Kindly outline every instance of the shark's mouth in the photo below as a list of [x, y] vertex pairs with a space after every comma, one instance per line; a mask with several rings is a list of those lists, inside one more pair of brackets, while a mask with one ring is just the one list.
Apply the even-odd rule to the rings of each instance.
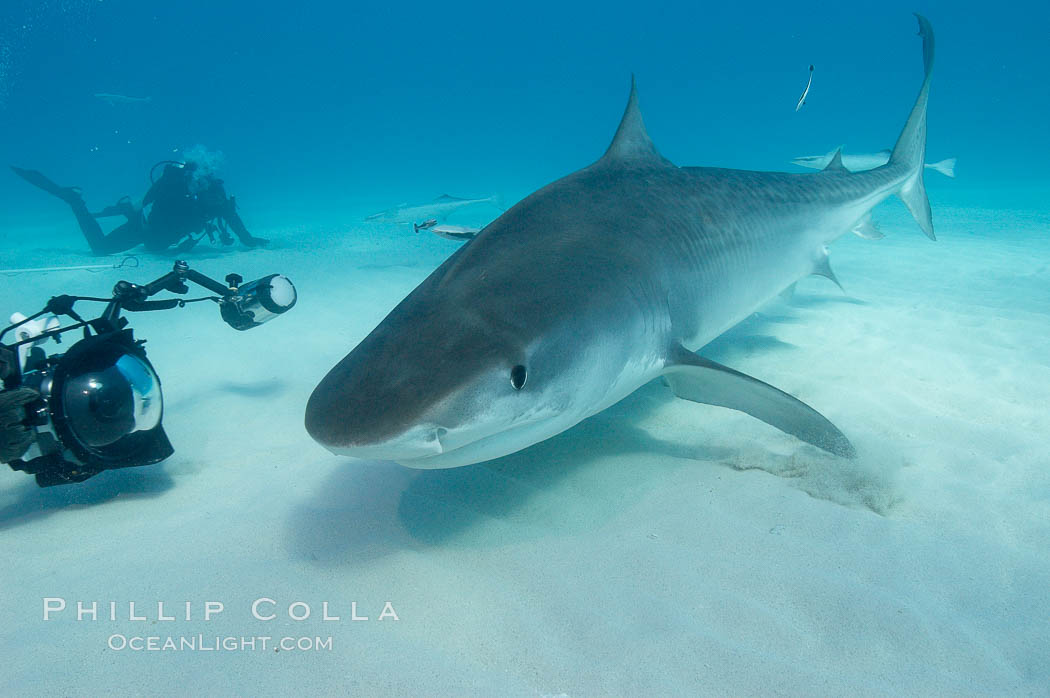
[[471, 438], [470, 430], [448, 430], [441, 427], [433, 428], [436, 444], [430, 451], [419, 450], [417, 455], [402, 454], [395, 458], [387, 458], [407, 467], [419, 469], [438, 469], [458, 467], [494, 459], [514, 453], [553, 436], [575, 425], [581, 419], [566, 419], [564, 415], [546, 413], [534, 416], [526, 421], [520, 421], [506, 428]]
[[[404, 466], [419, 469], [438, 469], [458, 467], [493, 459], [513, 453], [541, 439], [522, 443], [518, 438], [518, 428], [499, 432], [450, 448], [440, 445], [438, 451], [414, 457], [399, 457], [394, 460]], [[513, 444], [508, 444], [507, 439], [512, 439]]]

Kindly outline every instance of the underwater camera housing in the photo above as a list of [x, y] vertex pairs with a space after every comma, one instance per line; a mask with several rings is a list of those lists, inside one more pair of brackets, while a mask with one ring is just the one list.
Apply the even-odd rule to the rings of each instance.
[[[16, 416], [6, 405], [0, 415], [0, 446], [26, 442], [16, 455], [4, 449], [4, 459], [12, 469], [34, 475], [40, 487], [80, 482], [105, 470], [159, 463], [175, 452], [162, 427], [163, 401], [160, 378], [146, 356], [143, 340], [136, 340], [120, 312], [163, 310], [209, 300], [218, 303], [222, 319], [240, 331], [252, 328], [288, 311], [296, 303], [296, 291], [288, 278], [275, 274], [242, 285], [240, 277], [231, 273], [225, 286], [177, 261], [170, 273], [142, 287], [122, 280], [115, 285], [112, 299], [65, 296], [52, 297], [45, 308], [31, 317], [13, 316], [14, 324], [0, 332], [0, 405], [6, 395], [28, 395]], [[40, 345], [50, 339], [60, 342], [62, 333], [82, 328], [85, 336], [64, 353], [47, 356]], [[180, 294], [188, 292], [188, 280], [219, 294], [203, 298], [151, 301], [146, 299], [163, 290]], [[107, 302], [106, 308], [98, 318], [85, 321], [72, 308], [77, 301]], [[62, 328], [55, 316], [70, 316], [76, 323]], [[2, 336], [16, 329], [16, 342], [4, 345]]]
[[37, 390], [40, 398], [25, 406], [26, 417], [23, 424], [35, 431], [35, 440], [23, 458], [12, 461], [11, 468], [35, 475], [40, 487], [80, 482], [104, 470], [157, 463], [175, 452], [161, 425], [163, 402], [160, 381], [140, 342], [134, 340], [130, 328], [83, 338], [65, 353], [46, 357], [41, 350], [33, 352], [22, 373], [21, 386]]

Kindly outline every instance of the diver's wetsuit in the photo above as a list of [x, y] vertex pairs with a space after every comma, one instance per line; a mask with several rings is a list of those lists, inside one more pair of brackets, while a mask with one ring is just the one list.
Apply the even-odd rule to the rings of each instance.
[[[98, 213], [90, 213], [78, 189], [58, 186], [36, 171], [11, 168], [22, 178], [68, 202], [92, 251], [97, 254], [121, 253], [141, 243], [151, 252], [164, 252], [177, 243], [176, 251], [183, 252], [193, 247], [206, 234], [219, 233], [224, 244], [232, 243], [225, 231], [227, 224], [246, 246], [253, 247], [268, 242], [250, 234], [236, 211], [235, 199], [226, 195], [222, 180], [206, 175], [194, 179], [195, 164], [189, 163], [183, 167], [167, 164], [162, 175], [150, 188], [143, 200], [141, 210], [125, 200]], [[103, 233], [97, 218], [123, 214], [128, 220], [107, 234]], [[151, 205], [150, 213], [145, 217], [142, 210]]]

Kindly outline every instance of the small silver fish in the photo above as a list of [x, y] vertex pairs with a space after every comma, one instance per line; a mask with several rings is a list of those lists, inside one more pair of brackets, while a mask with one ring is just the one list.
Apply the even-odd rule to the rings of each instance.
[[809, 77], [807, 85], [804, 91], [798, 101], [795, 112], [798, 112], [802, 107], [804, 105], [812, 84], [813, 77], [814, 65], [809, 65]]

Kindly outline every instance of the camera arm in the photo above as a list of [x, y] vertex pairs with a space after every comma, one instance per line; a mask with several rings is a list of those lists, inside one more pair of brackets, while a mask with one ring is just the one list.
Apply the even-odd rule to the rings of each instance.
[[[219, 304], [223, 319], [236, 329], [241, 330], [256, 326], [289, 309], [295, 304], [295, 290], [286, 278], [273, 275], [242, 285], [243, 279], [240, 275], [231, 273], [225, 277], [226, 285], [190, 268], [185, 260], [176, 260], [172, 270], [151, 282], [140, 286], [122, 279], [114, 286], [112, 298], [104, 298], [64, 295], [55, 296], [50, 299], [44, 309], [0, 331], [0, 347], [12, 350], [20, 346], [51, 338], [60, 341], [62, 333], [81, 328], [90, 329], [98, 333], [119, 330], [127, 325], [127, 320], [120, 317], [121, 311], [140, 312], [172, 309], [189, 303], [210, 300]], [[3, 344], [3, 336], [8, 332], [47, 313], [67, 316], [75, 320], [75, 324], [43, 332], [10, 344]], [[148, 300], [162, 290], [182, 295], [188, 292], [187, 280], [218, 295], [185, 300], [181, 299]], [[79, 301], [105, 302], [106, 307], [99, 317], [85, 321], [72, 307]], [[260, 289], [260, 282], [268, 282], [279, 277], [288, 290], [279, 303], [267, 295], [268, 289]]]
[[188, 301], [180, 299], [170, 299], [153, 301], [147, 300], [163, 290], [178, 294], [185, 294], [190, 290], [185, 282], [189, 281], [219, 295], [220, 298], [208, 297], [194, 300], [219, 300], [233, 295], [237, 289], [225, 286], [213, 279], [190, 268], [185, 260], [177, 260], [171, 271], [147, 284], [139, 285], [122, 280], [115, 285], [112, 298], [98, 320], [114, 328], [120, 326], [119, 313], [123, 310], [134, 312], [165, 310], [185, 305]]

